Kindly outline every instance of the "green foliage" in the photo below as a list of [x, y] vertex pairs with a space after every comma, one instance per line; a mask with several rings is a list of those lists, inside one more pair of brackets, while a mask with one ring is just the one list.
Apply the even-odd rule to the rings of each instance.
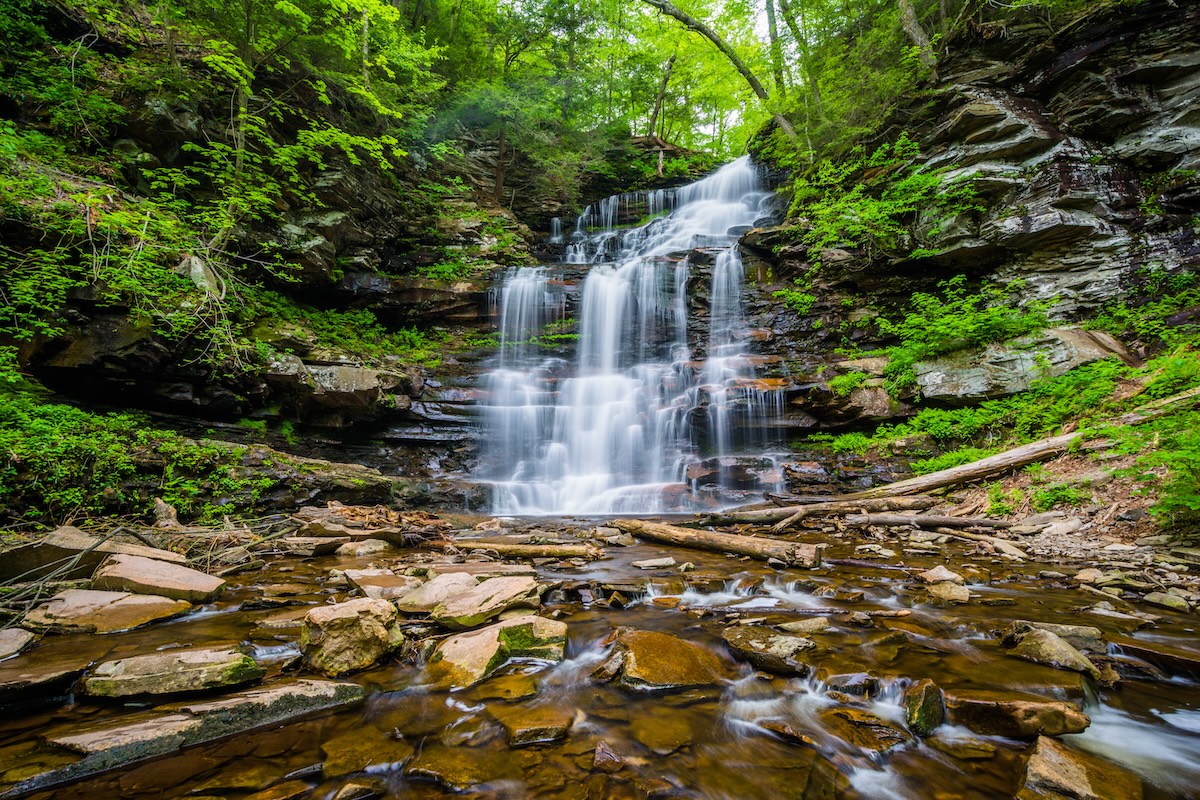
[[973, 462], [995, 454], [996, 450], [988, 449], [982, 449], [968, 446], [944, 453], [930, 458], [911, 461], [909, 467], [915, 475], [927, 474]]
[[1079, 487], [1063, 483], [1058, 483], [1035, 489], [1031, 495], [1031, 506], [1037, 512], [1044, 512], [1060, 506], [1078, 506], [1090, 499], [1089, 493]]
[[1175, 320], [1175, 315], [1200, 306], [1200, 280], [1195, 272], [1169, 272], [1157, 266], [1140, 269], [1134, 279], [1134, 296], [1111, 302], [1087, 324], [1089, 328], [1107, 331], [1126, 340], [1137, 340], [1154, 347], [1176, 347], [1191, 341], [1200, 331], [1200, 327], [1193, 319]]
[[1005, 288], [986, 285], [973, 293], [968, 289], [965, 276], [961, 275], [938, 284], [943, 296], [921, 293], [913, 295], [911, 306], [903, 318], [893, 322], [881, 317], [877, 321], [882, 332], [900, 338], [900, 343], [888, 349], [889, 363], [885, 373], [889, 390], [894, 394], [912, 391], [916, 385], [914, 367], [917, 362], [959, 350], [980, 347], [1042, 329], [1047, 324], [1046, 303], [1033, 302], [1020, 309], [1015, 304], [1015, 295], [1020, 287], [1014, 283]]
[[993, 483], [988, 488], [988, 503], [987, 515], [992, 516], [1008, 516], [1015, 513], [1025, 498], [1024, 492], [1020, 489], [1015, 487], [1005, 492], [1002, 483]]
[[852, 432], [835, 436], [831, 442], [831, 448], [834, 454], [854, 454], [861, 455], [866, 453], [872, 446], [872, 439], [861, 432]]
[[863, 386], [870, 376], [856, 370], [833, 377], [829, 382], [829, 388], [838, 396], [847, 396], [857, 389]]

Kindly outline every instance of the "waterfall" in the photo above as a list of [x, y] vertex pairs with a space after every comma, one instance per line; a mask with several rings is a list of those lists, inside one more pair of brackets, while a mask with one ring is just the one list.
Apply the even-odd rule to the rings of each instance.
[[[615, 195], [590, 206], [578, 217], [566, 249], [566, 264], [588, 265], [577, 305], [578, 344], [573, 360], [542, 356], [535, 337], [547, 324], [564, 319], [567, 289], [544, 267], [510, 270], [500, 291], [501, 349], [497, 367], [486, 377], [480, 478], [494, 486], [494, 512], [510, 514], [580, 513], [588, 514], [665, 512], [701, 507], [698, 475], [719, 473], [717, 484], [727, 484], [725, 469], [740, 449], [769, 444], [771, 424], [781, 410], [781, 393], [757, 380], [743, 344], [745, 329], [742, 298], [743, 268], [735, 246], [737, 235], [761, 217], [768, 196], [747, 156], [706, 178], [676, 191]], [[712, 259], [706, 337], [693, 335], [700, 357], [694, 357], [688, 336], [690, 289]], [[622, 229], [621, 220], [651, 217], [642, 225]], [[705, 248], [700, 263], [692, 263], [694, 248]]]
[[562, 226], [562, 219], [556, 216], [551, 219], [551, 234], [549, 240], [548, 240], [550, 244], [560, 244], [564, 242], [564, 238]]

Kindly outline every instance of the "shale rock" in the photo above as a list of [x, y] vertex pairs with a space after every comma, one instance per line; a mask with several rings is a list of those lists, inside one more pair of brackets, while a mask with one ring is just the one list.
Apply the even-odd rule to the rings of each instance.
[[1018, 800], [1062, 800], [1067, 797], [1076, 800], [1141, 800], [1143, 793], [1142, 781], [1137, 775], [1111, 762], [1077, 750], [1051, 738], [1040, 736], [1026, 765], [1026, 773], [1023, 786], [1017, 796]]
[[19, 654], [30, 644], [35, 640], [36, 636], [32, 632], [19, 628], [7, 628], [0, 631], [0, 660], [8, 659]]
[[235, 649], [209, 648], [205, 649], [170, 651], [104, 662], [82, 681], [83, 694], [99, 697], [123, 697], [137, 695], [158, 695], [202, 691], [256, 681], [265, 676], [265, 671], [249, 656]]
[[420, 578], [395, 574], [392, 570], [382, 569], [367, 569], [365, 570], [346, 570], [344, 574], [347, 580], [367, 597], [373, 599], [392, 600], [398, 597], [404, 597], [424, 582]]
[[102, 564], [93, 577], [92, 585], [94, 589], [128, 592], [160, 596], [197, 603], [204, 603], [213, 600], [225, 586], [225, 580], [184, 566], [135, 555], [119, 554], [112, 556]]
[[764, 627], [745, 625], [726, 628], [721, 637], [732, 651], [760, 669], [781, 674], [807, 675], [812, 669], [811, 659], [820, 651], [817, 644], [806, 638], [776, 633]]
[[1069, 703], [1000, 692], [982, 691], [955, 691], [946, 693], [947, 716], [952, 723], [962, 725], [979, 734], [1006, 736], [1016, 738], [1031, 738], [1038, 735], [1054, 736], [1083, 732], [1090, 723], [1089, 717]]
[[446, 788], [456, 792], [465, 792], [478, 785], [495, 781], [516, 781], [521, 775], [519, 763], [507, 754], [480, 748], [433, 746], [425, 748], [410, 764], [406, 772], [409, 776], [432, 780]]
[[567, 631], [567, 624], [534, 615], [527, 615], [506, 620], [476, 631], [456, 635], [440, 641], [428, 659], [427, 672], [434, 686], [444, 689], [464, 688], [482, 681], [511, 657], [526, 657], [557, 661], [562, 660]]
[[400, 611], [408, 613], [428, 613], [440, 604], [460, 596], [474, 589], [479, 583], [476, 577], [466, 572], [449, 572], [437, 575], [411, 592], [400, 595], [395, 602], [396, 606]]
[[15, 580], [33, 580], [43, 577], [69, 560], [75, 560], [75, 565], [58, 576], [62, 579], [89, 578], [110, 555], [121, 554], [140, 556], [185, 565], [187, 561], [184, 556], [168, 551], [110, 540], [106, 541], [71, 526], [63, 526], [43, 537], [37, 542], [4, 551], [0, 559], [0, 583]]
[[382, 738], [376, 735], [365, 735], [357, 730], [321, 743], [321, 751], [324, 757], [322, 771], [327, 778], [340, 776], [362, 771], [372, 766], [377, 767], [385, 765], [403, 765], [411, 759], [415, 751], [413, 746], [402, 739]]
[[361, 598], [334, 605], [315, 608], [306, 615], [301, 633], [300, 644], [306, 666], [330, 676], [335, 676], [369, 667], [402, 644], [405, 639], [396, 624], [398, 616], [394, 606], [389, 602], [367, 598]]
[[927, 736], [943, 723], [945, 716], [945, 700], [941, 690], [931, 679], [922, 679], [906, 688], [902, 700], [905, 710], [906, 724], [910, 730], [921, 736]]
[[618, 631], [613, 654], [593, 673], [600, 679], [616, 679], [619, 685], [630, 689], [651, 691], [676, 689], [712, 685], [731, 677], [730, 670], [716, 654], [700, 645], [663, 633], [624, 628]]
[[1035, 628], [1016, 636], [1016, 640], [1007, 652], [1012, 656], [1037, 663], [1083, 673], [1100, 680], [1100, 672], [1089, 660], [1062, 638], [1048, 630]]
[[543, 705], [528, 707], [516, 707], [496, 706], [488, 711], [505, 728], [510, 746], [517, 747], [539, 743], [555, 741], [566, 738], [574, 720], [573, 711]]
[[478, 626], [514, 607], [535, 608], [540, 604], [541, 587], [533, 577], [513, 576], [487, 579], [464, 593], [449, 597], [438, 604], [429, 614], [432, 620], [451, 629], [462, 630]]
[[151, 622], [180, 615], [191, 609], [191, 603], [159, 596], [105, 591], [71, 589], [60, 593], [27, 614], [23, 623], [32, 628], [66, 632], [108, 633], [132, 629]]

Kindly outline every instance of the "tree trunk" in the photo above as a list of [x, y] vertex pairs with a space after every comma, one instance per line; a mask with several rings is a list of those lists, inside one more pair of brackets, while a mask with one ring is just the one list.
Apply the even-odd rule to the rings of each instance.
[[781, 45], [779, 39], [775, 11], [774, 0], [765, 0], [765, 6], [768, 29], [770, 53], [776, 91], [782, 99], [786, 94], [786, 90], [784, 68]]
[[604, 549], [596, 546], [583, 544], [539, 544], [501, 543], [482, 541], [463, 541], [453, 540], [448, 543], [460, 551], [492, 551], [503, 557], [526, 558], [579, 558], [594, 560], [606, 557]]
[[917, 17], [915, 9], [911, 0], [899, 0], [902, 28], [918, 49], [918, 55], [922, 63], [936, 75], [937, 59], [930, 39]]
[[618, 519], [613, 521], [613, 525], [623, 531], [639, 537], [695, 549], [747, 556], [762, 560], [776, 559], [790, 566], [814, 568], [820, 566], [821, 548], [816, 545], [791, 542], [784, 540], [700, 531], [647, 521]]
[[928, 530], [939, 527], [958, 528], [981, 527], [1004, 528], [1012, 527], [1010, 522], [983, 518], [958, 517], [942, 515], [928, 515], [922, 514], [914, 515], [877, 513], [850, 515], [844, 518], [844, 524], [856, 526], [875, 525], [883, 527], [900, 527], [909, 526], [920, 527]]
[[663, 75], [661, 80], [659, 86], [648, 127], [648, 135], [652, 137], [656, 135], [656, 130], [659, 116], [663, 106], [666, 92], [676, 59], [676, 55], [674, 53], [666, 63]]
[[497, 204], [501, 204], [506, 175], [507, 166], [504, 152], [506, 144], [506, 122], [502, 121], [500, 125], [498, 140], [498, 150], [495, 170], [493, 196]]
[[765, 524], [791, 520], [789, 525], [806, 517], [854, 513], [912, 510], [924, 510], [936, 505], [938, 501], [929, 497], [885, 497], [880, 499], [852, 502], [832, 501], [793, 506], [771, 508], [711, 515], [705, 518], [705, 524], [729, 524], [750, 523]]
[[362, 32], [361, 55], [361, 62], [362, 78], [364, 89], [368, 89], [370, 84], [369, 73], [369, 61], [370, 57], [369, 36], [369, 25], [370, 19], [368, 11], [364, 9], [362, 13]]
[[[689, 29], [700, 34], [709, 40], [730, 62], [741, 75], [758, 98], [766, 104], [769, 100], [769, 95], [761, 83], [740, 57], [719, 35], [703, 22], [691, 16], [679, 9], [667, 0], [643, 0], [661, 12], [676, 19]], [[775, 112], [773, 118], [789, 139], [796, 139], [796, 133], [790, 122], [780, 114]]]

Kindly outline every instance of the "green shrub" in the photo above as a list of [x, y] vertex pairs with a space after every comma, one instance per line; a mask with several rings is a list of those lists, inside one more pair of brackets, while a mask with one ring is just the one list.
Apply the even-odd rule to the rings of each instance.
[[1078, 506], [1090, 499], [1090, 494], [1079, 487], [1063, 483], [1058, 483], [1036, 489], [1031, 494], [1031, 506], [1037, 512], [1045, 512], [1061, 505], [1072, 506]]
[[968, 446], [925, 459], [920, 459], [910, 462], [910, 468], [914, 474], [921, 475], [927, 474], [973, 462], [995, 454], [995, 450], [977, 448]]
[[863, 433], [853, 432], [835, 436], [831, 443], [831, 448], [834, 454], [865, 454], [872, 446], [872, 440]]
[[850, 394], [855, 390], [863, 386], [869, 378], [867, 374], [856, 371], [850, 372], [836, 376], [829, 381], [829, 388], [836, 396], [846, 396]]
[[1020, 489], [1015, 487], [1005, 492], [1002, 483], [994, 483], [988, 487], [988, 499], [989, 503], [987, 511], [988, 516], [1008, 516], [1015, 513], [1024, 499], [1024, 492]]

